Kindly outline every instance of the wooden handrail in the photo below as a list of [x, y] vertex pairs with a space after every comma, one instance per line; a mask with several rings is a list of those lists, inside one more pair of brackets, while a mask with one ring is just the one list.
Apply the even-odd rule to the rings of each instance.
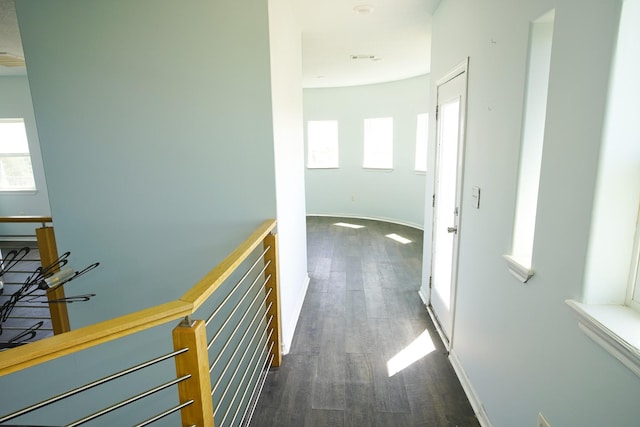
[[0, 352], [0, 376], [5, 375], [101, 344], [175, 320], [191, 315], [249, 255], [275, 227], [276, 220], [267, 220], [216, 267], [197, 283], [178, 300], [153, 307], [70, 331], [63, 334], [50, 337], [22, 346]]
[[0, 216], [0, 223], [52, 223], [52, 216]]
[[183, 302], [175, 301], [150, 308], [70, 331], [63, 334], [53, 336], [18, 347], [0, 352], [0, 376], [33, 366], [104, 343], [172, 321], [182, 318], [190, 314], [192, 310], [190, 305]]
[[218, 265], [181, 297], [180, 300], [194, 305], [194, 311], [202, 305], [206, 300], [232, 273], [248, 256], [255, 248], [259, 246], [267, 235], [275, 228], [276, 220], [266, 220], [249, 237]]

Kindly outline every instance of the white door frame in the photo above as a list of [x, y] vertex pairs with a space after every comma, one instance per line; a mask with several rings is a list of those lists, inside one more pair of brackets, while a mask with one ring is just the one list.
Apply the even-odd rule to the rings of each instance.
[[[459, 246], [462, 218], [462, 201], [464, 170], [464, 159], [466, 140], [466, 124], [469, 58], [468, 57], [436, 82], [436, 109], [439, 105], [438, 88], [464, 73], [464, 87], [460, 96], [465, 100], [461, 104], [458, 148], [456, 186], [456, 204], [458, 211], [457, 229], [453, 252], [453, 266], [451, 278], [451, 323], [448, 337], [441, 327], [431, 304], [433, 291], [432, 284], [433, 261], [434, 247], [433, 242], [435, 234], [436, 218], [435, 206], [432, 206], [432, 236], [429, 285], [429, 300], [427, 309], [446, 348], [450, 352], [453, 347], [453, 341], [455, 329], [456, 300], [457, 286]], [[433, 189], [434, 199], [438, 181], [439, 167], [438, 162], [439, 116], [436, 112], [436, 135], [435, 154], [436, 164]]]

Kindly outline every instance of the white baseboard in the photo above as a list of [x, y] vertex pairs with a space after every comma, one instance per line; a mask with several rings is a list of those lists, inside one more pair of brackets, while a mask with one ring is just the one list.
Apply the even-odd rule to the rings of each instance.
[[418, 291], [418, 293], [422, 301], [426, 308], [428, 305], [428, 296], [425, 295], [423, 291], [423, 290], [422, 286]]
[[324, 217], [346, 218], [353, 219], [371, 220], [385, 222], [409, 227], [424, 231], [424, 224], [418, 224], [407, 221], [393, 219], [384, 217], [366, 216], [350, 214], [314, 214], [308, 213], [307, 216]]
[[[283, 355], [289, 352], [297, 324], [299, 318], [310, 281], [310, 277], [307, 275], [305, 279], [297, 306], [289, 316], [285, 323], [284, 321], [282, 326], [287, 325], [286, 329], [283, 326], [282, 351]], [[286, 335], [284, 331], [289, 331]]]
[[457, 356], [452, 349], [449, 353], [449, 359], [455, 372], [467, 396], [479, 422], [482, 427], [491, 427], [490, 421], [483, 405], [475, 391], [460, 362]]

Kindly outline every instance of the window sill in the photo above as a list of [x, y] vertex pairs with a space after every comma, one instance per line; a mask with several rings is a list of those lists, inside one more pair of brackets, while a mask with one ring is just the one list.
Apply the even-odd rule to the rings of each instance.
[[577, 316], [580, 329], [588, 336], [612, 355], [638, 376], [640, 377], [640, 314], [632, 309], [622, 305], [593, 305], [581, 303], [573, 300], [567, 300], [566, 303], [573, 309]]
[[362, 168], [365, 170], [369, 171], [386, 172], [393, 172], [394, 169], [392, 168], [383, 168], [369, 167], [363, 166]]
[[516, 278], [523, 283], [526, 283], [534, 274], [533, 270], [525, 267], [519, 263], [510, 255], [503, 255], [504, 259], [507, 261], [507, 265], [510, 272]]
[[37, 189], [21, 190], [0, 189], [0, 195], [34, 195], [38, 193]]

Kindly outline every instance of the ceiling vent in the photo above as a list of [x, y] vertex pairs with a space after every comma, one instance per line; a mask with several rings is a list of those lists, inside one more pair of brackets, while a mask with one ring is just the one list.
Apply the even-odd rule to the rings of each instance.
[[361, 15], [366, 15], [371, 14], [374, 10], [373, 6], [372, 6], [368, 4], [359, 4], [361, 5], [356, 5], [353, 9], [354, 12]]
[[0, 52], [0, 66], [11, 67], [21, 67], [25, 66], [25, 62], [24, 58], [12, 55], [6, 52]]
[[353, 60], [374, 60], [377, 58], [376, 55], [368, 54], [353, 54], [349, 56]]

